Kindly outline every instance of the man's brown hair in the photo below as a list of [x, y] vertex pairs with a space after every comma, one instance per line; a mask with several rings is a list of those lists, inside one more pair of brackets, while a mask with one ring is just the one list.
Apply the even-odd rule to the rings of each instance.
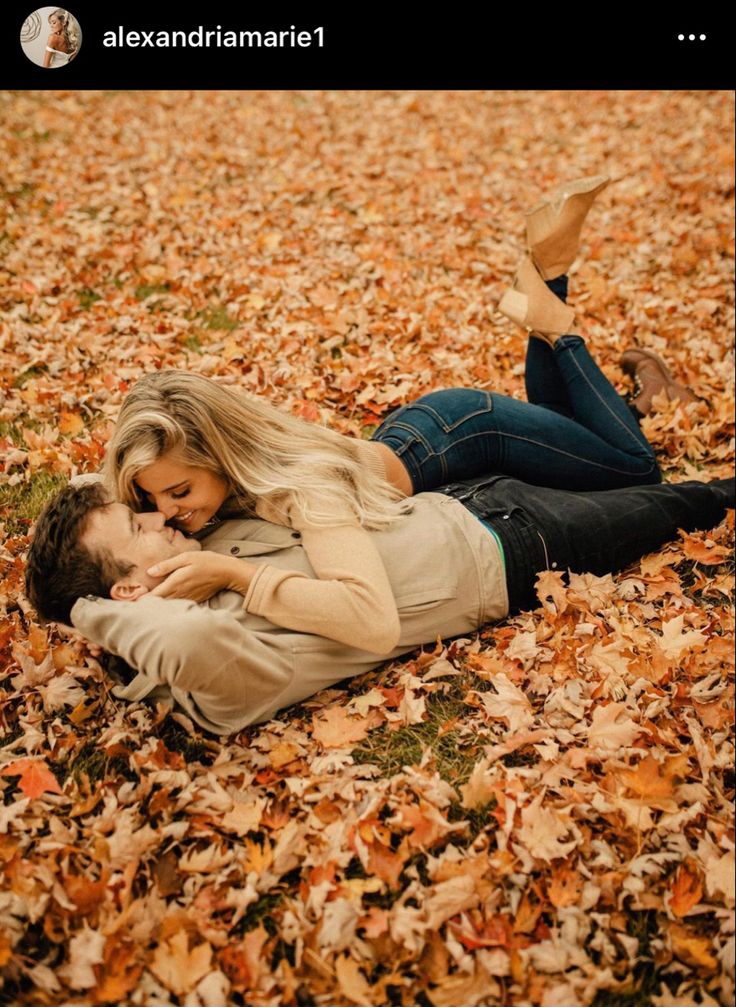
[[92, 554], [80, 541], [86, 530], [91, 512], [108, 504], [101, 484], [79, 486], [67, 486], [49, 501], [39, 517], [26, 562], [25, 587], [27, 596], [42, 619], [71, 624], [71, 609], [79, 598], [88, 595], [108, 597], [113, 584], [131, 570], [135, 564], [117, 561], [107, 549]]

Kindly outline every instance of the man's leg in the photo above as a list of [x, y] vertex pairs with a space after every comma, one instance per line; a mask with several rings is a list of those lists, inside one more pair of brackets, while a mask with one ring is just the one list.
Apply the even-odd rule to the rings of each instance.
[[736, 506], [735, 479], [640, 486], [597, 492], [574, 492], [546, 489], [505, 478], [494, 477], [467, 485], [464, 499], [460, 483], [447, 489], [497, 532], [504, 549], [512, 609], [534, 605], [534, 582], [538, 571], [547, 568], [600, 575], [621, 569], [676, 537], [679, 529], [691, 531], [714, 527], [722, 520], [727, 509]]

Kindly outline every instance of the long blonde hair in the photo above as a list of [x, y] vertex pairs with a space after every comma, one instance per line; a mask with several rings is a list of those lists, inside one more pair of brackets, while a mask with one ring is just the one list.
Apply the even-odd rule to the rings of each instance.
[[350, 510], [364, 528], [379, 530], [390, 526], [397, 517], [411, 510], [411, 504], [392, 484], [367, 470], [349, 439], [319, 425], [293, 417], [256, 398], [235, 393], [202, 375], [169, 369], [144, 376], [125, 397], [106, 455], [105, 474], [109, 487], [120, 501], [140, 511], [142, 501], [134, 478], [170, 451], [186, 464], [208, 470], [227, 480], [231, 494], [220, 513], [254, 513], [259, 500], [277, 506], [290, 506], [313, 525], [335, 524], [335, 514]]
[[79, 47], [78, 26], [76, 18], [67, 11], [63, 9], [55, 9], [48, 17], [49, 24], [52, 17], [57, 17], [62, 24], [65, 43], [70, 60], [75, 56]]

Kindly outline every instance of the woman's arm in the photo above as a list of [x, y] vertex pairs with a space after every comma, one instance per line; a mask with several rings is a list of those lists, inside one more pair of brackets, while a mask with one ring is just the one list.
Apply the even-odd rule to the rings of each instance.
[[150, 592], [155, 597], [187, 599], [198, 602], [204, 602], [220, 591], [233, 590], [245, 596], [258, 567], [246, 561], [207, 550], [196, 552], [187, 552], [163, 561], [148, 568], [147, 573], [153, 577], [165, 577], [163, 581]]
[[47, 68], [50, 67], [54, 55], [48, 48], [60, 50], [60, 44], [63, 40], [62, 36], [56, 33], [51, 33], [48, 38], [46, 50], [44, 54], [44, 61], [43, 66]]
[[368, 531], [356, 525], [317, 527], [304, 525], [301, 530], [302, 543], [318, 580], [305, 574], [265, 565], [255, 571], [244, 599], [246, 610], [287, 628], [315, 634], [376, 654], [387, 654], [397, 646], [400, 635], [399, 614], [385, 567]]
[[50, 67], [51, 61], [54, 55], [49, 50], [52, 40], [55, 36], [50, 36], [45, 50], [44, 55], [43, 67], [48, 68]]
[[320, 527], [302, 525], [301, 540], [316, 577], [266, 564], [259, 565], [208, 551], [181, 554], [148, 569], [150, 576], [167, 576], [153, 591], [154, 595], [204, 601], [220, 590], [234, 590], [244, 595], [244, 608], [282, 627], [326, 637], [375, 654], [387, 654], [397, 645], [400, 633], [398, 610], [383, 562], [368, 532], [356, 525]]

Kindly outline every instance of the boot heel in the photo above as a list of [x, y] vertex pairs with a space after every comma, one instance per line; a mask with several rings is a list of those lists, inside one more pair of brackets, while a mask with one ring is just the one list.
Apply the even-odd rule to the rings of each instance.
[[521, 327], [527, 327], [526, 322], [528, 314], [528, 296], [518, 291], [509, 288], [504, 294], [498, 305], [498, 309], [501, 313]]
[[520, 326], [553, 342], [560, 336], [569, 333], [574, 317], [574, 311], [553, 294], [540, 277], [530, 258], [525, 256], [520, 266], [513, 287], [506, 290], [498, 306], [499, 311]]
[[531, 252], [554, 231], [557, 223], [557, 215], [550, 201], [544, 200], [536, 206], [525, 215], [527, 244]]

